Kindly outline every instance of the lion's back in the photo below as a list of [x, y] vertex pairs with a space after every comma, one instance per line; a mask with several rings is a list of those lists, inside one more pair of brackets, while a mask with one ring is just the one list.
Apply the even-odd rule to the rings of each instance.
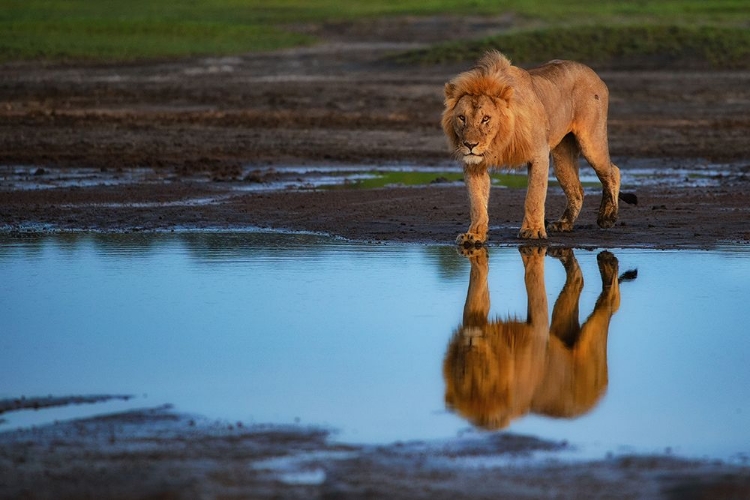
[[552, 60], [538, 67], [528, 70], [533, 80], [545, 80], [561, 88], [569, 88], [583, 84], [591, 86], [606, 86], [599, 76], [593, 69], [583, 63], [567, 60]]
[[602, 121], [600, 117], [606, 117], [608, 108], [609, 94], [607, 86], [594, 70], [579, 62], [563, 60], [554, 60], [529, 71], [535, 94], [542, 104], [549, 123], [549, 147], [555, 147], [569, 131], [575, 132], [582, 130], [590, 131], [606, 125], [606, 120]]

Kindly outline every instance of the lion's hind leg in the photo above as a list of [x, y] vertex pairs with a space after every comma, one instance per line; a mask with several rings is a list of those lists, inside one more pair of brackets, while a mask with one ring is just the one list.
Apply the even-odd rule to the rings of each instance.
[[606, 98], [599, 99], [597, 95], [598, 106], [592, 106], [585, 115], [580, 118], [582, 125], [574, 132], [582, 153], [594, 170], [602, 185], [602, 198], [597, 221], [598, 225], [603, 228], [608, 228], [613, 226], [617, 220], [619, 207], [618, 203], [620, 184], [620, 175], [619, 168], [612, 163], [609, 154], [607, 132], [607, 105]]
[[567, 348], [571, 348], [576, 342], [580, 334], [581, 329], [579, 319], [579, 303], [584, 284], [583, 274], [571, 248], [558, 248], [549, 250], [548, 254], [560, 260], [566, 272], [566, 281], [554, 305], [551, 320], [550, 334], [560, 339]]
[[598, 138], [584, 137], [578, 137], [584, 156], [593, 168], [602, 184], [602, 198], [598, 215], [597, 223], [601, 228], [608, 228], [613, 227], [618, 217], [619, 207], [618, 203], [620, 184], [620, 169], [611, 162], [608, 150], [605, 133], [597, 133]]
[[597, 256], [597, 261], [602, 281], [602, 291], [597, 301], [594, 314], [599, 310], [603, 310], [610, 316], [618, 310], [620, 305], [620, 295], [618, 273], [619, 264], [617, 259], [610, 251], [602, 251]]
[[610, 162], [610, 180], [609, 185], [605, 187], [603, 182], [603, 190], [602, 199], [597, 220], [597, 224], [602, 228], [609, 228], [613, 226], [617, 220], [619, 209], [619, 195], [621, 180], [620, 172], [618, 167]]
[[568, 232], [573, 230], [573, 225], [579, 214], [583, 203], [584, 193], [579, 176], [578, 158], [580, 150], [575, 138], [572, 134], [568, 134], [551, 152], [553, 161], [555, 175], [567, 198], [567, 206], [561, 218], [547, 225], [547, 230], [553, 232]]

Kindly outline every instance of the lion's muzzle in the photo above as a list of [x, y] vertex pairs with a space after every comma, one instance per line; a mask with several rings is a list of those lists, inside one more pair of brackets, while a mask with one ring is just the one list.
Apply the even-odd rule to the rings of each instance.
[[460, 149], [460, 150], [463, 155], [463, 162], [466, 164], [476, 164], [480, 163], [483, 159], [483, 155], [475, 149], [479, 146], [478, 142], [471, 143], [471, 142], [464, 140]]
[[483, 156], [470, 153], [468, 154], [464, 154], [463, 159], [463, 163], [471, 165], [481, 163], [483, 159]]

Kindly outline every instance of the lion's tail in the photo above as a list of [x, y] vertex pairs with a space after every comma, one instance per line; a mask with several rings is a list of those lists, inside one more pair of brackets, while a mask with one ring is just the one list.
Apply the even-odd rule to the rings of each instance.
[[638, 205], [638, 199], [635, 193], [626, 193], [620, 192], [618, 196], [619, 199], [626, 203], [633, 205]]

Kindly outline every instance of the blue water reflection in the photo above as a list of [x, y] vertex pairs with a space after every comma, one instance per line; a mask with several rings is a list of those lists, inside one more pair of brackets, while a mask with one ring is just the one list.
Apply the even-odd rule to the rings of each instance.
[[[462, 323], [454, 333], [446, 353], [443, 372], [445, 380], [447, 405], [479, 427], [489, 430], [498, 430], [509, 426], [511, 422], [530, 413], [549, 417], [572, 419], [590, 412], [602, 398], [608, 386], [607, 339], [611, 319], [620, 307], [620, 283], [637, 278], [637, 269], [619, 275], [617, 258], [610, 252], [602, 251], [597, 256], [602, 290], [590, 315], [581, 324], [579, 303], [584, 284], [582, 272], [572, 249], [560, 249], [531, 246], [520, 248], [523, 262], [527, 310], [526, 317], [490, 318], [490, 307], [488, 250], [483, 248], [462, 249], [471, 263], [470, 278]], [[545, 287], [545, 255], [553, 255], [559, 259], [566, 272], [565, 282], [554, 304], [550, 319], [550, 308]]]
[[[307, 235], [229, 234], [173, 235], [74, 235], [0, 241], [0, 398], [79, 394], [134, 394], [128, 405], [139, 407], [173, 402], [178, 410], [235, 421], [317, 424], [339, 429], [338, 440], [369, 442], [452, 437], [471, 425], [446, 407], [443, 362], [454, 331], [462, 324], [471, 264], [451, 247], [353, 244]], [[750, 294], [750, 255], [735, 251], [718, 252], [613, 250], [622, 270], [639, 268], [637, 280], [620, 284], [620, 306], [610, 323], [607, 345], [608, 385], [595, 407], [573, 420], [531, 416], [514, 419], [506, 430], [571, 442], [599, 453], [625, 450], [662, 451], [669, 446], [676, 453], [725, 457], [750, 452], [750, 337], [744, 328], [746, 304]], [[489, 317], [526, 317], [527, 301], [522, 256], [516, 248], [491, 248], [488, 263]], [[602, 289], [596, 252], [577, 250], [575, 254], [585, 283], [579, 299], [582, 323], [593, 309]], [[550, 311], [566, 280], [565, 268], [547, 255], [544, 278]], [[60, 410], [4, 414], [0, 429], [62, 417]]]

